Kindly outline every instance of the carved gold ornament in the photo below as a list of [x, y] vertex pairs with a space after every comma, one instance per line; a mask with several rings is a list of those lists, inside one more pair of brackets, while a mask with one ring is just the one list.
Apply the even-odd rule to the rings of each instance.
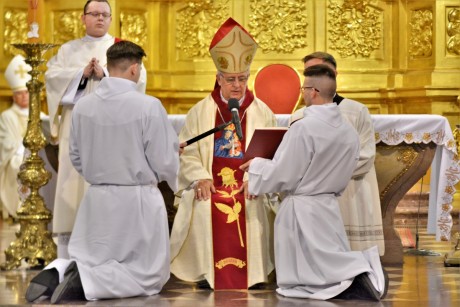
[[271, 52], [284, 53], [292, 53], [307, 46], [307, 26], [306, 1], [268, 0], [250, 0], [250, 11], [248, 28], [248, 32], [251, 33], [259, 45], [259, 48], [265, 53]]
[[191, 58], [198, 57], [204, 58], [209, 56], [208, 49], [216, 30], [230, 16], [230, 12], [228, 4], [228, 0], [195, 0], [193, 1], [188, 1], [186, 5], [183, 9], [179, 10], [176, 16], [176, 48], [183, 52], [186, 56]]
[[448, 34], [447, 47], [447, 51], [456, 55], [460, 55], [460, 8], [452, 8], [448, 13], [447, 36]]
[[54, 43], [58, 44], [62, 44], [68, 41], [84, 36], [86, 32], [84, 26], [81, 21], [81, 10], [75, 11], [77, 10], [67, 11], [59, 11], [55, 12], [54, 21]]
[[120, 18], [121, 38], [124, 39], [129, 40], [146, 49], [147, 37], [147, 20], [145, 12], [139, 11], [129, 11], [120, 13]]
[[428, 57], [432, 55], [433, 45], [433, 15], [432, 11], [428, 10], [416, 10], [412, 12], [409, 27], [410, 30], [409, 35], [409, 56], [414, 57]]
[[29, 94], [29, 117], [27, 129], [23, 142], [25, 147], [30, 153], [21, 165], [18, 177], [23, 185], [27, 186], [30, 192], [17, 211], [17, 217], [20, 224], [20, 229], [17, 234], [17, 239], [5, 250], [6, 262], [1, 265], [2, 269], [10, 270], [19, 267], [23, 258], [32, 267], [47, 265], [57, 257], [56, 246], [46, 225], [52, 220], [52, 214], [46, 206], [43, 198], [39, 193], [39, 189], [48, 183], [52, 175], [44, 167], [44, 162], [38, 153], [46, 144], [46, 140], [42, 131], [40, 115], [41, 106], [40, 93], [44, 85], [39, 79], [40, 72], [38, 68], [44, 61], [42, 57], [47, 50], [55, 46], [51, 44], [15, 44], [14, 47], [23, 50], [27, 56], [25, 60], [32, 68], [29, 73], [32, 77], [27, 83]]
[[383, 15], [381, 10], [370, 4], [371, 0], [344, 0], [341, 5], [334, 1], [330, 0], [328, 6], [328, 19], [329, 29], [328, 27], [330, 48], [335, 50], [343, 57], [358, 56], [369, 57], [371, 53], [379, 48], [382, 37], [382, 23]]
[[17, 49], [12, 46], [12, 44], [21, 43], [25, 42], [27, 37], [28, 28], [27, 19], [27, 10], [11, 9], [6, 9], [4, 13], [4, 50], [6, 54], [12, 55], [16, 55], [19, 53]]

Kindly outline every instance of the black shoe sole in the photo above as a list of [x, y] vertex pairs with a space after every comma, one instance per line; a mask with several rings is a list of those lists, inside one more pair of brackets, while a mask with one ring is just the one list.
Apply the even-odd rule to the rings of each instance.
[[62, 299], [85, 299], [84, 293], [81, 282], [79, 274], [78, 268], [75, 262], [72, 262], [67, 269], [65, 273], [63, 282], [58, 285], [53, 294], [51, 298], [51, 304], [55, 304], [59, 303]]
[[58, 271], [54, 268], [47, 270], [43, 270], [32, 279], [26, 292], [25, 297], [28, 302], [32, 302], [44, 295], [51, 296], [59, 283], [59, 275]]

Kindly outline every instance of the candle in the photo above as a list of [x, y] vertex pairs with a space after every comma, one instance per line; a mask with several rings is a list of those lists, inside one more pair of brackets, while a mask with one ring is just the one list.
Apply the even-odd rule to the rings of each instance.
[[30, 43], [35, 43], [39, 41], [39, 32], [41, 24], [41, 18], [43, 14], [43, 0], [28, 0], [29, 5], [28, 6], [28, 19], [29, 31], [27, 34], [29, 44]]

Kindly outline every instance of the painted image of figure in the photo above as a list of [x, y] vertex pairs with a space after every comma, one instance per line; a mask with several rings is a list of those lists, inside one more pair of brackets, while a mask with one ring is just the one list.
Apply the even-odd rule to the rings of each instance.
[[235, 158], [242, 158], [242, 152], [241, 143], [234, 130], [234, 126], [233, 124], [227, 127], [226, 127], [221, 136], [221, 137], [216, 140], [214, 146], [214, 156], [218, 157]]

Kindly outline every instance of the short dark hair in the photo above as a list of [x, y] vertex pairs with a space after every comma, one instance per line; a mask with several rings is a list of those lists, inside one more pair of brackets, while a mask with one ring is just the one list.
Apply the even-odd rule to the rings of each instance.
[[143, 49], [139, 46], [132, 42], [123, 40], [116, 43], [109, 47], [106, 53], [107, 59], [107, 66], [110, 67], [119, 66], [126, 62], [125, 69], [134, 62], [138, 63], [142, 63], [142, 58], [146, 55]]
[[83, 9], [83, 13], [85, 14], [88, 12], [86, 12], [88, 5], [92, 2], [100, 2], [107, 3], [111, 11], [111, 7], [109, 2], [107, 1], [109, 0], [88, 0], [85, 5]]
[[309, 67], [305, 69], [303, 73], [305, 77], [318, 77], [325, 76], [335, 81], [336, 79], [336, 75], [334, 71], [327, 65], [323, 64], [317, 64], [319, 65], [314, 65]]
[[325, 64], [314, 65], [309, 67], [304, 70], [304, 76], [310, 78], [317, 79], [328, 78], [322, 81], [319, 80], [313, 81], [313, 86], [319, 90], [319, 95], [324, 98], [332, 101], [334, 96], [336, 92], [336, 76], [335, 72], [329, 65]]
[[315, 59], [320, 59], [327, 63], [331, 64], [334, 68], [337, 68], [337, 63], [335, 59], [331, 54], [324, 52], [317, 51], [319, 52], [314, 52], [304, 57], [302, 60], [304, 64], [310, 60]]

